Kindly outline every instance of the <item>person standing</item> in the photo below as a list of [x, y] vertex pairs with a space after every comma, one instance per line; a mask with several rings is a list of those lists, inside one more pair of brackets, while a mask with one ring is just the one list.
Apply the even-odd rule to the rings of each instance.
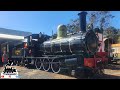
[[8, 62], [8, 54], [7, 56], [6, 51], [3, 51], [2, 60], [3, 66], [5, 66]]

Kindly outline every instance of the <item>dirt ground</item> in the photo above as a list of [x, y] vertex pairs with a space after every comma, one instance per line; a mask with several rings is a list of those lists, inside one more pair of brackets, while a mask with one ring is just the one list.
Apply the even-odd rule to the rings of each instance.
[[[20, 79], [76, 79], [74, 77], [70, 77], [65, 75], [55, 74], [51, 72], [46, 72], [41, 70], [33, 69], [29, 69], [24, 67], [18, 66], [12, 66], [14, 67], [18, 70], [19, 78]], [[0, 69], [0, 72], [2, 72], [3, 68], [2, 66]]]
[[109, 64], [104, 70], [104, 74], [102, 75], [96, 76], [92, 78], [99, 79], [120, 79], [120, 61], [116, 64], [117, 63]]
[[[14, 66], [18, 71], [19, 75], [19, 79], [78, 79], [76, 78], [65, 75], [57, 74], [55, 74], [51, 72], [47, 72], [40, 70], [34, 69], [30, 69], [20, 66]], [[104, 70], [104, 74], [102, 75], [95, 76], [91, 79], [120, 79], [120, 63], [118, 64], [112, 64], [108, 65], [108, 67]], [[4, 67], [0, 67], [0, 74], [2, 72], [3, 68]]]
[[105, 73], [102, 78], [109, 79], [120, 79], [120, 63], [118, 64], [112, 64], [108, 66], [109, 67], [105, 69], [104, 73]]

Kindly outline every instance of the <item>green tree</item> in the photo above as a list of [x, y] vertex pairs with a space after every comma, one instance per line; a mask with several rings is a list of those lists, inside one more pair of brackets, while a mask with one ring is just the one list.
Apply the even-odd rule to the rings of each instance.
[[92, 26], [94, 27], [99, 26], [97, 27], [101, 28], [105, 29], [109, 27], [111, 22], [111, 19], [115, 18], [114, 17], [111, 13], [110, 11], [92, 11], [88, 12], [89, 23], [94, 25]]
[[109, 27], [105, 30], [104, 31], [103, 33], [106, 38], [112, 38], [115, 42], [116, 44], [118, 42], [119, 34], [118, 35], [119, 29], [117, 29], [114, 27], [111, 26]]
[[[88, 12], [87, 19], [88, 19], [87, 26], [89, 25], [93, 25], [94, 28], [98, 27], [102, 29], [103, 30], [104, 30], [110, 26], [111, 19], [115, 17], [110, 13], [112, 12], [109, 11], [88, 11], [87, 14]], [[68, 32], [69, 33], [74, 32], [78, 32], [80, 30], [79, 25], [79, 18], [78, 18], [74, 20], [71, 20], [69, 24], [67, 24]]]
[[69, 24], [67, 24], [68, 33], [78, 32], [80, 30], [79, 23], [79, 18], [78, 18], [74, 20], [71, 20]]
[[118, 32], [117, 37], [118, 35], [117, 43], [120, 43], [120, 29], [118, 29]]

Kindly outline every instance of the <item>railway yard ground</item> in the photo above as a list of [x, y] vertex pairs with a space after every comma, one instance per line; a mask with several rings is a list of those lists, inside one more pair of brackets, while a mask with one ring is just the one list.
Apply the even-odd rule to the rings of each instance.
[[[69, 77], [71, 76], [57, 74], [50, 72], [43, 71], [41, 70], [33, 69], [29, 69], [25, 67], [19, 66], [14, 66], [17, 70], [19, 75], [19, 79], [76, 79], [73, 77]], [[3, 68], [2, 66], [0, 69], [0, 72], [2, 72]]]
[[[46, 72], [41, 70], [33, 69], [29, 69], [25, 67], [19, 66], [13, 66], [18, 70], [19, 78], [20, 79], [78, 79], [64, 74], [57, 74], [50, 72]], [[117, 64], [112, 64], [108, 65], [108, 67], [104, 70], [104, 74], [102, 75], [98, 75], [91, 78], [94, 79], [120, 79], [120, 62]], [[4, 67], [0, 67], [0, 74], [2, 72], [3, 68]]]
[[120, 63], [119, 61], [116, 65], [116, 63], [112, 64], [110, 64], [107, 66], [108, 67], [104, 69], [104, 74], [102, 75], [96, 76], [92, 78], [95, 79], [93, 78], [98, 79], [120, 79]]

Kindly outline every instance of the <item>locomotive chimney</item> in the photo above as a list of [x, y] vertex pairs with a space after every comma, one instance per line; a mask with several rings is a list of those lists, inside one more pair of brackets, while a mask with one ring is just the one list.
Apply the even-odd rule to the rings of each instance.
[[87, 12], [82, 11], [82, 12], [78, 14], [78, 15], [80, 19], [80, 29], [83, 33], [86, 32], [86, 18]]

